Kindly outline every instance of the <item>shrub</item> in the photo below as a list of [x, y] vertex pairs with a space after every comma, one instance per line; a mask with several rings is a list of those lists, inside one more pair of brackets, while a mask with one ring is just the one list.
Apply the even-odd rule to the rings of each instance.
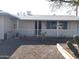
[[75, 55], [76, 57], [78, 54], [78, 50], [73, 46], [72, 42], [68, 41], [67, 40], [67, 44], [70, 49]]
[[76, 35], [75, 40], [79, 48], [79, 36], [77, 36]]

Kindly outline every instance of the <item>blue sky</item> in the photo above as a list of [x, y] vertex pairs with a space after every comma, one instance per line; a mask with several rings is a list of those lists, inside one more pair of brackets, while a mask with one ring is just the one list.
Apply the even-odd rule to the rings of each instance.
[[[33, 13], [31, 14], [38, 15], [51, 15], [56, 14], [61, 15], [66, 14], [65, 10], [66, 12], [66, 9], [62, 9], [59, 11], [55, 12], [51, 12], [51, 9], [49, 7], [49, 2], [46, 0], [0, 0], [0, 9], [8, 12], [12, 14], [17, 14], [17, 12], [24, 11], [22, 12], [31, 11]], [[61, 11], [61, 12], [60, 13], [60, 11]]]

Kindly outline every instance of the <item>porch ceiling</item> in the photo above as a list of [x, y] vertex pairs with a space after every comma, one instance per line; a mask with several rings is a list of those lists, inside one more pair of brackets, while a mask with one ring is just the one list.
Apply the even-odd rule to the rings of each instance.
[[34, 15], [30, 16], [19, 16], [20, 20], [50, 20], [57, 21], [55, 20], [62, 21], [60, 20], [65, 21], [79, 21], [79, 17], [77, 16], [60, 16], [54, 15], [56, 16], [52, 15]]

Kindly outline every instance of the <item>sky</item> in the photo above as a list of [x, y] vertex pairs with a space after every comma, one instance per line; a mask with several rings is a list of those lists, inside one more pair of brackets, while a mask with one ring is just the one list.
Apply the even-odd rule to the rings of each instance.
[[68, 14], [64, 11], [66, 11], [66, 9], [62, 9], [59, 11], [55, 12], [51, 12], [51, 9], [49, 7], [50, 5], [48, 1], [46, 0], [0, 0], [0, 10], [2, 10], [8, 12], [12, 14], [15, 14], [16, 16], [17, 12], [22, 12], [20, 11], [24, 12], [31, 11], [32, 14], [35, 15], [50, 15], [57, 14], [59, 15]]

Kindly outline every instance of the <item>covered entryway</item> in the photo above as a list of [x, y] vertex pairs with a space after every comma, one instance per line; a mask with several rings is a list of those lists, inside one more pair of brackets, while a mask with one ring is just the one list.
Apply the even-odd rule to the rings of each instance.
[[36, 36], [41, 35], [41, 28], [42, 24], [41, 21], [35, 21], [35, 35], [38, 35]]

